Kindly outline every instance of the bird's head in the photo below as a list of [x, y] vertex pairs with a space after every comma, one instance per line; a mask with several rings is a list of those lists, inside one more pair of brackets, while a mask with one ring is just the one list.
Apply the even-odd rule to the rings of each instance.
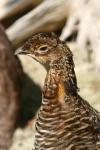
[[[50, 63], [50, 62], [54, 61], [58, 59], [62, 56], [62, 53], [64, 56], [63, 48], [64, 50], [63, 45], [61, 40], [60, 42], [60, 39], [53, 33], [38, 33], [36, 34], [31, 38], [23, 45], [22, 49], [17, 50], [15, 53], [16, 54], [25, 54], [32, 57], [32, 58], [36, 60], [40, 63], [44, 65], [46, 67], [48, 67]], [[67, 49], [67, 53], [71, 54], [71, 53], [69, 49]]]
[[[75, 74], [74, 69], [73, 57], [72, 53], [65, 43], [58, 38], [54, 33], [38, 33], [34, 35], [33, 36], [33, 37], [28, 40], [23, 46], [22, 49], [18, 49], [15, 53], [16, 54], [25, 54], [32, 57], [34, 59], [40, 63], [44, 65], [44, 66], [47, 70], [51, 69], [62, 72], [60, 77], [64, 80], [67, 81], [68, 85], [69, 85], [69, 89], [72, 89], [73, 92], [74, 90], [76, 94], [77, 87], [77, 83]], [[74, 88], [71, 88], [72, 87]]]

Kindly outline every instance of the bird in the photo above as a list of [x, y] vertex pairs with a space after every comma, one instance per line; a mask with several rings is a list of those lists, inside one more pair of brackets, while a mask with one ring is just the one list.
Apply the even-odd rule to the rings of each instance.
[[36, 131], [35, 133], [34, 150], [100, 150], [100, 115], [98, 111], [94, 109], [91, 105], [78, 94], [79, 89], [77, 85], [77, 80], [76, 75], [74, 69], [75, 67], [73, 58], [73, 54], [69, 47], [68, 47], [64, 41], [60, 40], [58, 36], [54, 33], [48, 33], [42, 32], [44, 33], [37, 33], [32, 36], [20, 49], [15, 52], [16, 55], [20, 54], [27, 55], [31, 57], [41, 64], [46, 68], [47, 72], [42, 92], [42, 101], [40, 109], [37, 116], [35, 127]]

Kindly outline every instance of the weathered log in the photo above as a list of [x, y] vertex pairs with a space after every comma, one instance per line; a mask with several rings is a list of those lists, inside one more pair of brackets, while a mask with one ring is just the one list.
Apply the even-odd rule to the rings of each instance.
[[96, 68], [100, 70], [100, 10], [99, 0], [93, 0], [95, 1], [87, 0], [77, 0], [79, 1], [74, 1], [74, 3], [72, 2], [73, 7], [72, 11], [73, 10], [69, 16], [64, 28], [63, 29], [60, 37], [61, 39], [66, 40], [76, 32], [77, 34], [75, 35], [77, 35], [75, 39], [78, 49], [80, 49], [82, 54], [82, 59], [88, 61], [92, 61]]
[[23, 74], [21, 66], [19, 61], [17, 57], [15, 55], [14, 57], [14, 52], [12, 48], [11, 44], [8, 39], [4, 32], [4, 30], [2, 26], [0, 24], [0, 150], [8, 150], [9, 146], [10, 146], [13, 134], [16, 127], [16, 121], [18, 118], [20, 109], [20, 105], [21, 93], [22, 80], [21, 78]]
[[70, 9], [68, 4], [67, 0], [46, 0], [43, 2], [30, 12], [24, 16], [22, 17], [18, 20], [9, 28], [8, 27], [7, 33], [10, 39], [15, 47], [19, 47], [24, 41], [34, 33], [44, 31], [48, 31], [48, 32], [57, 30], [63, 26], [66, 19], [67, 14], [67, 10], [69, 12]]
[[20, 12], [24, 10], [28, 7], [34, 7], [35, 6], [43, 0], [17, 0], [15, 1], [11, 0], [7, 0], [5, 3], [3, 1], [3, 5], [1, 1], [0, 13], [0, 20], [3, 20], [7, 18], [15, 15]]

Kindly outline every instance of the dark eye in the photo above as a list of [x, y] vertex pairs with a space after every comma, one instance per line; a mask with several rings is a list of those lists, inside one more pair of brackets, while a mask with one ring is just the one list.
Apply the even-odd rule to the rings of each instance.
[[47, 47], [48, 46], [43, 46], [39, 48], [40, 51], [44, 51], [48, 50]]

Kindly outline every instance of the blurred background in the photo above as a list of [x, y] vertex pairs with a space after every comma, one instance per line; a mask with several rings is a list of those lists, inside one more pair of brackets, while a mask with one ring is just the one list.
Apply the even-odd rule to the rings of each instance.
[[15, 56], [14, 51], [22, 46], [25, 41], [34, 34], [40, 32], [55, 32], [59, 36], [61, 40], [64, 40], [73, 52], [75, 64], [75, 69], [77, 77], [78, 82], [78, 86], [80, 90], [79, 94], [91, 104], [96, 110], [100, 111], [100, 46], [100, 9], [99, 0], [47, 0], [0, 0], [0, 65], [0, 128], [0, 150], [27, 150], [32, 149], [34, 138], [34, 123], [35, 117], [39, 108], [41, 104], [41, 89], [42, 89], [46, 73], [45, 69], [38, 63], [27, 56]]

